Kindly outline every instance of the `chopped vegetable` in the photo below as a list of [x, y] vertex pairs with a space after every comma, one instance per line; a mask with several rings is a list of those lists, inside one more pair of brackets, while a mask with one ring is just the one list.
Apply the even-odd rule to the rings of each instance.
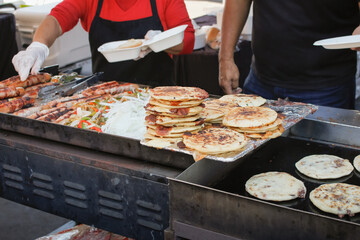
[[119, 95], [115, 98], [111, 96], [104, 99], [96, 99], [90, 102], [80, 103], [75, 106], [75, 110], [68, 120], [65, 124], [70, 126], [102, 132], [138, 139], [142, 139], [146, 132], [145, 119], [145, 110], [144, 108], [150, 98], [148, 90], [142, 89], [136, 89], [133, 91], [126, 92], [122, 95]]
[[86, 120], [81, 120], [78, 125], [78, 128], [83, 128], [81, 129], [85, 128], [84, 122], [85, 123], [88, 125], [91, 125], [91, 123]]

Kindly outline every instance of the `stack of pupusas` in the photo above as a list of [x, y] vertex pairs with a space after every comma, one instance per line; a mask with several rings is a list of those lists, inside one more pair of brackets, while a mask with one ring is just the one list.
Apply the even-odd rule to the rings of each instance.
[[278, 116], [277, 112], [269, 108], [265, 107], [239, 107], [233, 109], [226, 114], [223, 120], [223, 125], [224, 125], [238, 132], [243, 133], [248, 137], [252, 138], [259, 139], [275, 138], [281, 135], [284, 131], [282, 124], [282, 118]]
[[203, 109], [203, 104], [204, 99], [208, 98], [208, 94], [205, 90], [194, 87], [164, 86], [166, 87], [157, 87], [150, 90], [150, 97], [149, 104], [145, 107], [147, 115], [145, 119], [145, 123], [147, 127], [147, 132], [145, 135], [146, 143], [147, 145], [159, 148], [165, 147], [177, 142], [181, 141], [184, 132], [192, 132], [199, 131], [203, 126], [204, 121], [201, 119], [200, 114]]
[[207, 124], [221, 124], [224, 116], [227, 113], [233, 108], [238, 106], [237, 104], [229, 102], [222, 101], [218, 99], [211, 99], [203, 102], [204, 106], [205, 106], [200, 116], [204, 119], [206, 125]]
[[204, 102], [205, 107], [201, 114], [201, 117], [205, 119], [205, 123], [212, 124], [221, 124], [224, 116], [231, 110], [236, 107], [257, 106], [261, 106], [266, 103], [266, 99], [265, 99], [260, 96], [249, 94], [234, 94], [230, 95], [225, 95], [218, 99], [211, 99]]

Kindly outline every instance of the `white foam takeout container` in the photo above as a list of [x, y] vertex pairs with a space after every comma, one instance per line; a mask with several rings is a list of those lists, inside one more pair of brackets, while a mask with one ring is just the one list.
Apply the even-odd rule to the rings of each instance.
[[102, 53], [108, 62], [117, 62], [121, 61], [132, 60], [138, 58], [142, 47], [148, 46], [151, 50], [155, 52], [159, 52], [180, 44], [183, 40], [184, 36], [184, 32], [188, 25], [180, 25], [180, 26], [167, 30], [156, 35], [150, 40], [141, 40], [144, 42], [141, 46], [130, 48], [121, 49], [117, 49], [118, 46], [128, 41], [129, 40], [117, 41], [109, 42], [102, 45], [97, 50]]
[[187, 25], [180, 25], [180, 26], [166, 30], [166, 31], [159, 33], [161, 34], [155, 35], [152, 39], [144, 41], [144, 45], [148, 45], [151, 50], [155, 52], [159, 52], [167, 49], [182, 43], [184, 36], [184, 32], [187, 27]]
[[195, 50], [200, 49], [205, 47], [206, 43], [206, 28], [199, 28], [201, 29], [196, 29], [195, 32], [195, 38], [194, 47], [193, 49]]
[[102, 45], [98, 48], [98, 51], [102, 53], [108, 62], [112, 63], [113, 62], [123, 61], [135, 59], [139, 57], [140, 52], [142, 45], [135, 47], [131, 48], [117, 49], [118, 46], [128, 41], [129, 40], [124, 40], [122, 41], [115, 41], [106, 43]]
[[360, 47], [360, 35], [347, 35], [349, 36], [345, 36], [330, 38], [321, 40], [314, 42], [313, 46], [322, 46], [327, 49], [340, 49], [353, 48]]

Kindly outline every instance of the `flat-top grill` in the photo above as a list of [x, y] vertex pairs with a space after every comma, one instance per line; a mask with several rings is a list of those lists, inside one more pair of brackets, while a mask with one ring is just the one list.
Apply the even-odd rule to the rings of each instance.
[[[360, 116], [358, 112], [342, 111], [329, 108], [320, 108], [316, 114], [287, 130], [283, 137], [275, 140], [270, 140], [263, 146], [255, 151], [249, 151], [247, 155], [226, 163], [207, 158], [195, 163], [191, 155], [180, 152], [156, 149], [141, 145], [138, 140], [65, 126], [16, 116], [9, 114], [0, 114], [0, 196], [21, 203], [117, 233], [138, 239], [148, 239], [150, 235], [155, 239], [162, 239], [164, 229], [168, 228], [170, 215], [170, 236], [189, 239], [233, 239], [239, 238], [258, 239], [301, 239], [308, 238], [341, 239], [352, 238], [360, 232], [359, 215], [343, 219], [312, 209], [308, 199], [291, 201], [284, 203], [275, 203], [259, 200], [247, 195], [244, 189], [244, 182], [254, 174], [271, 170], [285, 171], [301, 179], [295, 171], [294, 163], [306, 154], [325, 153], [337, 155], [352, 160], [355, 155], [360, 153]], [[285, 115], [294, 110], [294, 106], [281, 102], [274, 106]], [[359, 185], [359, 176], [354, 173], [350, 178], [340, 180]], [[319, 184], [303, 179], [306, 183], [308, 193]], [[301, 120], [305, 114], [294, 114], [293, 123]]]
[[[290, 138], [282, 137], [275, 139], [257, 151], [230, 173], [221, 181], [213, 187], [216, 189], [252, 198], [254, 198], [245, 191], [245, 184], [248, 179], [254, 175], [270, 171], [286, 172], [304, 182], [307, 190], [305, 199], [296, 199], [289, 201], [271, 203], [317, 214], [321, 214], [329, 217], [338, 218], [338, 216], [321, 211], [315, 206], [311, 202], [309, 198], [309, 193], [315, 188], [322, 184], [339, 182], [357, 185], [360, 186], [360, 172], [355, 171], [348, 176], [336, 179], [326, 180], [319, 180], [310, 178], [305, 176], [296, 170], [295, 163], [303, 157], [314, 154], [329, 154], [334, 155], [353, 161], [354, 157], [360, 154], [360, 149], [351, 149], [325, 144]], [[353, 217], [345, 216], [343, 220], [360, 224], [360, 215], [357, 214]]]
[[[323, 212], [311, 203], [309, 199], [309, 193], [315, 188], [324, 183], [341, 182], [360, 186], [360, 173], [356, 170], [348, 176], [332, 180], [318, 180], [309, 178], [296, 171], [295, 163], [303, 157], [314, 154], [331, 154], [347, 159], [352, 163], [355, 156], [360, 155], [360, 112], [324, 107], [319, 107], [318, 111], [290, 129], [281, 137], [272, 140], [236, 162], [223, 164], [205, 159], [198, 162], [183, 172], [175, 179], [170, 179], [170, 227], [165, 234], [171, 239], [220, 239], [224, 240], [247, 239], [358, 239], [360, 230], [360, 212], [351, 217], [347, 216], [341, 218], [336, 215]], [[307, 189], [306, 198], [282, 202], [273, 202], [261, 200], [252, 196], [245, 191], [245, 183], [251, 176], [270, 171], [281, 171], [286, 172], [304, 182]]]

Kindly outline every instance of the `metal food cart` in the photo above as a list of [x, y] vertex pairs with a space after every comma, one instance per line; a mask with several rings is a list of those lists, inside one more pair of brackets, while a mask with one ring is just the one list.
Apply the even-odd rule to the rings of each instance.
[[[308, 192], [321, 183], [315, 183], [301, 177], [295, 171], [294, 163], [301, 155], [323, 152], [338, 154], [350, 159], [360, 153], [360, 116], [358, 111], [354, 111], [323, 107], [319, 107], [318, 111], [286, 131], [282, 137], [271, 140], [236, 161], [227, 163], [206, 159], [196, 162], [189, 155], [174, 151], [163, 150], [147, 147], [132, 139], [19, 117], [8, 114], [0, 114], [0, 196], [7, 199], [51, 213], [136, 239], [290, 239], [312, 238], [321, 239], [354, 239], [360, 228], [360, 219], [358, 215], [341, 219], [337, 216], [324, 213], [313, 207], [307, 198], [282, 204], [258, 200], [246, 194], [243, 184], [249, 174], [277, 169], [283, 171], [287, 171], [305, 182]], [[349, 177], [340, 181], [360, 185], [360, 174], [356, 171]]]

